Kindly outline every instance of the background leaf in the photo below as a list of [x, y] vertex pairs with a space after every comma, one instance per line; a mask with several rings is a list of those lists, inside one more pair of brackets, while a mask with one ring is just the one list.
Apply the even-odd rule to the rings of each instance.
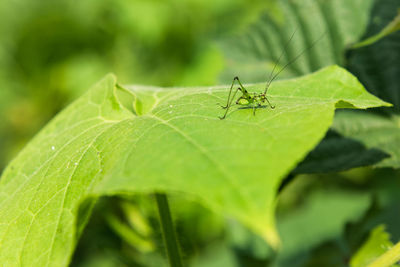
[[374, 165], [380, 167], [391, 167], [400, 168], [400, 121], [398, 116], [394, 115], [392, 117], [382, 116], [382, 115], [370, 112], [361, 112], [363, 113], [348, 111], [338, 112], [335, 117], [333, 128], [344, 136], [360, 141], [365, 144], [369, 148], [384, 151], [391, 156]]
[[384, 253], [391, 248], [393, 244], [390, 240], [390, 236], [385, 230], [384, 225], [380, 225], [372, 230], [368, 239], [352, 258], [350, 264], [351, 267], [359, 267], [366, 266], [374, 261], [378, 257]]
[[[286, 252], [283, 244], [282, 255], [278, 254], [277, 258], [282, 260], [283, 266], [349, 266], [350, 259], [362, 246], [372, 229], [381, 224], [387, 225], [387, 231], [392, 234], [393, 240], [397, 240], [399, 236], [398, 224], [399, 220], [397, 215], [399, 199], [396, 189], [399, 183], [399, 177], [398, 172], [391, 169], [358, 168], [353, 170], [336, 174], [301, 175], [295, 179], [282, 191], [278, 208], [278, 228], [282, 212], [288, 216], [290, 225], [290, 216], [296, 216], [299, 221], [303, 222], [308, 221], [310, 226], [300, 228], [304, 230], [290, 238], [289, 242], [297, 240], [297, 236], [304, 232], [309, 233], [308, 238], [299, 239], [298, 246], [293, 246], [295, 242], [291, 243], [291, 247], [296, 253], [290, 257]], [[301, 212], [307, 205], [317, 207], [324, 204], [314, 203], [309, 196], [322, 192], [329, 192], [321, 195], [327, 197], [326, 201], [332, 205], [330, 209], [321, 207], [321, 211], [315, 213], [314, 217], [308, 216], [310, 212]], [[320, 225], [337, 225], [329, 231], [326, 227], [322, 227], [317, 223], [326, 219], [326, 222]], [[331, 192], [336, 197], [335, 201], [329, 202], [332, 196]], [[352, 201], [342, 202], [344, 199], [354, 197]], [[343, 211], [335, 212], [335, 207]], [[343, 214], [349, 214], [347, 218]], [[323, 203], [326, 200], [319, 200]], [[344, 194], [342, 199], [340, 194]], [[315, 234], [318, 230], [320, 234]]]
[[[239, 76], [243, 80], [249, 82], [266, 82], [271, 71], [276, 63], [279, 69], [301, 54], [295, 61], [288, 65], [286, 69], [278, 76], [281, 78], [297, 76], [306, 74], [328, 65], [335, 64], [343, 65], [345, 61], [345, 56], [344, 52], [347, 45], [355, 42], [363, 33], [367, 25], [369, 12], [373, 4], [372, 0], [363, 1], [355, 0], [334, 0], [330, 1], [316, 0], [295, 1], [284, 0], [276, 2], [275, 8], [268, 8], [258, 21], [243, 33], [229, 40], [226, 40], [221, 44], [226, 57], [226, 68], [221, 79], [227, 83], [235, 76]], [[283, 51], [283, 56], [279, 61], [279, 58]]]
[[[344, 234], [344, 228], [345, 224], [359, 219], [367, 210], [371, 202], [370, 197], [366, 194], [358, 192], [341, 190], [336, 189], [334, 190], [330, 189], [311, 192], [300, 206], [278, 219], [279, 222], [278, 227], [282, 237], [283, 249], [277, 257], [275, 266], [303, 266], [310, 256], [311, 249], [316, 247], [326, 241], [334, 241], [339, 242]], [[337, 258], [341, 257], [338, 253]]]
[[353, 45], [352, 47], [353, 49], [362, 47], [370, 45], [376, 42], [390, 34], [400, 30], [400, 9], [398, 9], [398, 13], [396, 17], [386, 26], [378, 33], [368, 38], [367, 39]]
[[[338, 172], [362, 166], [367, 166], [375, 164], [390, 156], [390, 155], [377, 148], [380, 146], [373, 146], [372, 148], [368, 148], [360, 142], [349, 138], [345, 138], [333, 130], [330, 130], [324, 138], [324, 140], [313, 150], [306, 157], [296, 168], [293, 172], [294, 174], [309, 173]], [[344, 122], [349, 122], [347, 115], [344, 119], [343, 117]], [[338, 123], [338, 119], [336, 114], [334, 122]], [[344, 136], [347, 136], [343, 131], [341, 131]], [[348, 136], [352, 137], [353, 137], [350, 133]]]

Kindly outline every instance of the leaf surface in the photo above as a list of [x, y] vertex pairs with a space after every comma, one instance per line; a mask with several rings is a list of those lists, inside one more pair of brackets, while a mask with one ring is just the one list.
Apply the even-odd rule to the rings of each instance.
[[[217, 118], [223, 112], [217, 104], [226, 101], [228, 86], [201, 88], [164, 88], [136, 86], [130, 86], [125, 89], [117, 85], [114, 75], [108, 76], [63, 111], [44, 128], [6, 169], [0, 181], [0, 261], [6, 265], [39, 266], [66, 266], [90, 211], [90, 200], [103, 195], [146, 193], [157, 191], [184, 192], [216, 212], [235, 217], [273, 245], [278, 246], [279, 240], [275, 227], [274, 209], [276, 204], [276, 192], [281, 181], [312, 148], [323, 138], [333, 119], [335, 107], [367, 108], [388, 104], [367, 93], [355, 77], [335, 65], [301, 78], [273, 83], [269, 92], [270, 101], [277, 107], [258, 109], [255, 117], [250, 110], [233, 110], [224, 121]], [[258, 92], [263, 89], [263, 84], [247, 85], [248, 92]]]

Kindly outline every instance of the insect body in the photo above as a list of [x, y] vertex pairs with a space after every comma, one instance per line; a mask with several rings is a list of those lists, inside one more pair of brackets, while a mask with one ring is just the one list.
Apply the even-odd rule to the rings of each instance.
[[[239, 91], [243, 94], [236, 100], [235, 104], [241, 106], [240, 109], [246, 109], [250, 108], [253, 109], [254, 116], [256, 109], [261, 108], [266, 108], [266, 101], [273, 110], [276, 107], [271, 105], [271, 104], [266, 96], [267, 88], [268, 90], [268, 85], [263, 93], [258, 93], [260, 94], [255, 93], [251, 94], [247, 91], [240, 81], [237, 75], [233, 80], [229, 93], [227, 103], [226, 105], [221, 107], [226, 110], [224, 115], [221, 117], [219, 117], [221, 120], [225, 118], [232, 103], [238, 91]], [[231, 96], [234, 85], [237, 80], [239, 86], [234, 92], [231, 98]]]
[[[325, 32], [308, 47], [299, 54], [284, 65], [278, 72], [274, 74], [275, 70], [287, 48], [287, 47], [295, 34], [297, 30], [297, 28], [286, 43], [282, 52], [279, 57], [277, 62], [271, 72], [267, 83], [264, 91], [260, 93], [249, 93], [242, 84], [237, 76], [233, 78], [232, 84], [229, 91], [227, 102], [225, 106], [220, 106], [226, 111], [222, 117], [218, 117], [222, 120], [225, 119], [238, 91], [240, 91], [242, 95], [236, 100], [235, 104], [240, 106], [239, 109], [253, 109], [253, 115], [255, 115], [256, 109], [268, 107], [268, 104], [272, 109], [276, 108], [270, 102], [267, 97], [267, 91], [269, 87], [272, 82], [286, 67], [292, 63], [305, 52], [313, 47], [325, 34]], [[236, 81], [239, 85], [232, 95], [232, 91], [234, 87]]]

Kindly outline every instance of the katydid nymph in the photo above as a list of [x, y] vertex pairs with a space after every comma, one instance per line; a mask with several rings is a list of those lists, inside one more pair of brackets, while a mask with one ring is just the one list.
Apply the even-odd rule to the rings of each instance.
[[[229, 92], [227, 102], [225, 106], [220, 105], [226, 111], [222, 117], [218, 117], [222, 120], [225, 119], [227, 115], [230, 108], [233, 104], [233, 102], [238, 91], [240, 91], [242, 95], [235, 101], [235, 104], [241, 106], [237, 109], [253, 109], [253, 115], [255, 115], [256, 110], [260, 108], [267, 108], [269, 104], [272, 110], [276, 107], [271, 104], [267, 96], [267, 92], [271, 84], [278, 75], [288, 66], [296, 60], [308, 50], [312, 48], [325, 34], [325, 32], [310, 45], [301, 52], [295, 57], [285, 64], [278, 72], [274, 74], [275, 70], [297, 30], [297, 28], [292, 34], [286, 43], [278, 59], [271, 72], [267, 81], [266, 86], [263, 92], [259, 93], [249, 93], [246, 89], [242, 84], [238, 76], [234, 77]], [[237, 82], [239, 86], [235, 91], [234, 88], [235, 82]], [[234, 92], [232, 96], [232, 89]]]

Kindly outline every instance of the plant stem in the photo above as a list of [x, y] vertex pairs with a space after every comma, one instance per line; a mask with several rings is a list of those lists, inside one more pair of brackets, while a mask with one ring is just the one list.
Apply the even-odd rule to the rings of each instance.
[[375, 261], [368, 265], [368, 267], [384, 267], [391, 266], [400, 260], [400, 242], [399, 242], [389, 250], [378, 258]]
[[182, 263], [178, 244], [174, 228], [166, 194], [156, 193], [155, 195], [159, 213], [162, 232], [167, 254], [169, 261], [171, 267], [183, 267]]

